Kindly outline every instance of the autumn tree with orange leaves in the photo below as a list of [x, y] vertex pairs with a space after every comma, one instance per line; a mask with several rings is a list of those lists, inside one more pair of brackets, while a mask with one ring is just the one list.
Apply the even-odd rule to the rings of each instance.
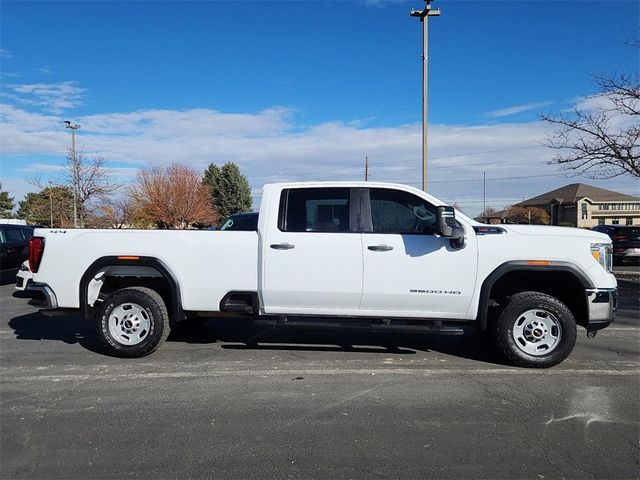
[[137, 217], [145, 219], [154, 224], [159, 228], [171, 229], [169, 228], [186, 229], [196, 225], [208, 225], [217, 221], [218, 216], [212, 206], [211, 189], [202, 183], [201, 174], [195, 170], [183, 165], [175, 164], [165, 168], [159, 167], [140, 170], [138, 174], [138, 184], [132, 188], [132, 197], [134, 201]]

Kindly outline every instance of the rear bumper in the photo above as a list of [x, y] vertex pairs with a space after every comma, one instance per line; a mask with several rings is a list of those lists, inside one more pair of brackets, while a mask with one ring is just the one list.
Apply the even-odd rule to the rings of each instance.
[[617, 308], [618, 294], [617, 288], [594, 289], [586, 289], [586, 295], [588, 312], [588, 324], [587, 331], [592, 332], [605, 328], [613, 322], [615, 318]]
[[57, 299], [52, 289], [46, 283], [38, 283], [28, 278], [26, 285], [22, 289], [14, 291], [13, 296], [17, 298], [29, 298], [29, 304], [38, 308], [46, 310], [50, 310], [58, 308]]

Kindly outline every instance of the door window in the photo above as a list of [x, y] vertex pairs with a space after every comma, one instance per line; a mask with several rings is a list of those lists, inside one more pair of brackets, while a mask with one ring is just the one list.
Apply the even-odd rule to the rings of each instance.
[[373, 233], [392, 234], [433, 234], [436, 229], [436, 208], [424, 200], [414, 195], [404, 191], [385, 189], [370, 189], [370, 197]]
[[19, 228], [11, 228], [6, 230], [7, 243], [8, 242], [22, 241], [24, 239], [21, 232]]
[[305, 188], [303, 189], [291, 189], [283, 191], [279, 222], [280, 230], [288, 232], [349, 232], [350, 188]]

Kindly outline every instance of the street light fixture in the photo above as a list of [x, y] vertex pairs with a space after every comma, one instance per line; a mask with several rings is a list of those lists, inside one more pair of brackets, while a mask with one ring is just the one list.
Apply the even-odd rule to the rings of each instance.
[[427, 186], [427, 135], [428, 113], [428, 17], [433, 16], [440, 16], [440, 9], [432, 9], [431, 2], [434, 0], [425, 0], [425, 8], [422, 10], [411, 9], [410, 15], [413, 17], [419, 17], [423, 25], [423, 52], [422, 56], [423, 70], [423, 94], [422, 115], [423, 117], [422, 124], [422, 190], [426, 192]]
[[71, 157], [72, 165], [73, 201], [74, 223], [74, 228], [78, 228], [77, 205], [77, 159], [75, 141], [75, 131], [81, 127], [79, 124], [75, 124], [70, 121], [64, 121], [65, 127], [71, 129], [72, 140]]

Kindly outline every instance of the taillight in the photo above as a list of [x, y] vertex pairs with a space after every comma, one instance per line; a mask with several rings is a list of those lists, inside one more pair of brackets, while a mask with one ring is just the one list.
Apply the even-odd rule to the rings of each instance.
[[615, 235], [613, 236], [613, 240], [620, 241], [626, 240], [627, 238], [627, 236], [623, 234], [618, 234], [620, 235]]
[[32, 237], [29, 241], [28, 245], [29, 255], [29, 265], [31, 272], [35, 273], [38, 271], [42, 257], [44, 249], [44, 237]]

